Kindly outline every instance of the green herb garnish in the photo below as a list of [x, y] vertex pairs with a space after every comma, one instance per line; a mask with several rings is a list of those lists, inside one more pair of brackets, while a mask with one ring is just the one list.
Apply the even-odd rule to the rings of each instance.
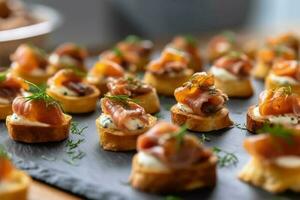
[[163, 199], [166, 200], [183, 200], [183, 198], [176, 196], [170, 195], [168, 196], [167, 196]]
[[263, 127], [257, 132], [262, 133], [267, 133], [273, 135], [271, 136], [279, 137], [286, 140], [288, 143], [292, 143], [293, 142], [292, 138], [293, 132], [290, 130], [284, 127], [284, 126], [280, 124], [276, 124], [270, 125], [272, 124], [265, 123]]
[[11, 155], [6, 151], [5, 147], [1, 144], [0, 145], [0, 158], [11, 159]]
[[226, 167], [232, 165], [236, 165], [238, 161], [238, 159], [236, 155], [230, 152], [225, 151], [218, 147], [213, 147], [213, 151], [216, 155], [218, 158], [218, 165], [221, 167]]
[[243, 130], [247, 130], [246, 126], [247, 125], [243, 124], [236, 123], [234, 124], [236, 128]]
[[177, 132], [173, 133], [173, 136], [176, 140], [177, 146], [179, 149], [182, 145], [184, 141], [184, 136], [186, 135], [187, 127], [188, 126], [184, 125], [182, 126], [181, 126], [179, 130]]
[[205, 135], [207, 134], [202, 134], [200, 138], [201, 143], [209, 142], [212, 140], [207, 136]]
[[234, 44], [236, 41], [235, 37], [235, 33], [231, 31], [227, 30], [228, 31], [224, 31], [220, 34], [223, 36], [232, 44]]
[[139, 37], [135, 35], [129, 35], [125, 38], [125, 42], [132, 43], [137, 43], [141, 41], [142, 39]]
[[108, 98], [113, 101], [116, 101], [123, 104], [124, 105], [128, 106], [128, 102], [130, 102], [130, 101], [135, 103], [139, 102], [135, 99], [131, 99], [128, 95], [105, 95], [106, 98]]
[[72, 140], [68, 140], [66, 144], [67, 148], [68, 148], [67, 152], [70, 152], [78, 147], [84, 140], [85, 139], [79, 139], [76, 141]]
[[45, 101], [47, 106], [50, 105], [58, 105], [59, 107], [59, 103], [54, 99], [46, 93], [46, 87], [40, 87], [35, 84], [25, 80], [25, 81], [29, 86], [29, 93], [30, 91], [31, 95], [25, 97], [27, 100], [28, 101], [40, 100]]
[[8, 73], [8, 71], [2, 71], [4, 72], [0, 72], [0, 82], [5, 81]]
[[79, 126], [79, 122], [73, 121], [72, 120], [70, 129], [72, 134], [78, 135], [82, 135], [83, 131], [88, 128], [87, 126], [81, 127]]
[[188, 44], [193, 45], [191, 46], [196, 46], [197, 45], [197, 41], [195, 37], [191, 35], [185, 35], [184, 37]]
[[116, 47], [115, 46], [112, 50], [114, 53], [115, 54], [119, 57], [122, 57], [123, 55], [122, 51], [118, 48]]

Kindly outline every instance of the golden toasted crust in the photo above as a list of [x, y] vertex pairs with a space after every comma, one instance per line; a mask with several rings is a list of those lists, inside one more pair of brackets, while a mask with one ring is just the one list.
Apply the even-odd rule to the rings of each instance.
[[5, 120], [7, 116], [12, 114], [13, 113], [12, 109], [12, 105], [10, 104], [8, 104], [4, 105], [0, 104], [0, 120]]
[[[31, 180], [30, 177], [23, 172], [18, 170], [14, 170], [10, 175], [9, 180], [7, 183], [8, 184], [5, 188], [1, 189], [0, 187], [0, 199], [3, 200], [26, 200], [27, 198], [28, 189], [30, 185]], [[11, 184], [10, 182], [11, 180]]]
[[253, 157], [244, 167], [238, 176], [240, 180], [247, 182], [254, 185], [262, 188], [270, 192], [275, 193], [283, 192], [287, 190], [292, 190], [296, 192], [300, 192], [300, 168], [285, 168], [277, 166], [273, 164], [267, 163]]
[[137, 96], [133, 98], [137, 103], [138, 104], [144, 108], [146, 112], [151, 114], [156, 113], [160, 111], [160, 102], [155, 88], [153, 88], [152, 91], [146, 94]]
[[90, 85], [91, 88], [92, 86], [93, 92], [93, 93], [87, 96], [77, 97], [69, 96], [65, 96], [56, 92], [51, 89], [47, 89], [47, 94], [49, 95], [60, 103], [64, 111], [68, 113], [86, 113], [94, 111], [96, 108], [97, 101], [100, 95], [100, 91], [94, 86]]
[[265, 122], [266, 122], [266, 120], [262, 118], [258, 118], [254, 116], [253, 111], [256, 106], [255, 105], [250, 107], [249, 108], [247, 114], [247, 120], [246, 124], [247, 123], [246, 127], [248, 131], [255, 133], [264, 126]]
[[175, 89], [179, 87], [184, 83], [187, 82], [193, 73], [193, 70], [189, 69], [186, 69], [186, 73], [182, 75], [178, 76], [171, 77], [166, 75], [155, 75], [150, 72], [146, 72], [144, 78], [144, 82], [151, 85], [155, 88], [156, 88], [158, 94], [160, 94], [168, 96], [173, 96], [174, 94]]
[[252, 96], [253, 94], [253, 88], [250, 79], [246, 79], [230, 80], [222, 80], [215, 76], [215, 87], [221, 90], [230, 97], [243, 98], [247, 98]]
[[270, 76], [272, 74], [269, 74], [266, 79], [265, 82], [265, 88], [268, 89], [274, 89], [284, 86], [289, 85], [291, 88], [293, 93], [299, 94], [300, 96], [300, 84], [282, 84], [272, 80]]
[[6, 125], [8, 129], [8, 133], [11, 139], [22, 142], [29, 143], [35, 143], [54, 142], [61, 141], [65, 139], [69, 136], [69, 130], [72, 117], [68, 115], [64, 115], [65, 120], [63, 124], [59, 126], [43, 126], [29, 125], [15, 124], [12, 119], [12, 115], [8, 115], [6, 119]]
[[104, 128], [100, 123], [100, 121], [98, 117], [96, 120], [96, 125], [97, 129], [100, 139], [100, 145], [104, 150], [115, 151], [126, 151], [135, 150], [136, 148], [136, 144], [138, 136], [144, 133], [156, 123], [156, 118], [148, 114], [149, 118], [149, 125], [143, 129], [130, 132], [131, 133], [123, 132], [124, 131], [108, 128]]
[[269, 72], [271, 68], [272, 67], [268, 65], [263, 62], [259, 61], [258, 61], [253, 69], [252, 74], [255, 77], [259, 79], [265, 79]]
[[230, 120], [229, 115], [229, 111], [225, 108], [222, 109], [216, 113], [210, 116], [204, 117], [184, 112], [179, 109], [178, 109], [177, 105], [173, 105], [171, 109], [171, 116], [172, 122], [178, 125], [182, 125], [185, 124], [189, 130], [201, 132], [207, 132], [227, 128], [233, 125], [233, 122]]
[[23, 79], [33, 83], [36, 84], [42, 84], [47, 82], [47, 81], [51, 76], [50, 72], [43, 75], [32, 75], [23, 73], [18, 70], [14, 69], [12, 69], [12, 74], [18, 77], [23, 78]]
[[130, 177], [130, 182], [133, 188], [147, 192], [158, 193], [176, 192], [181, 191], [187, 191], [196, 189], [204, 187], [213, 187], [216, 183], [216, 166], [217, 160], [216, 156], [212, 156], [208, 161], [193, 165], [187, 168], [175, 170], [167, 169], [149, 168], [142, 165], [138, 162], [138, 153], [133, 158], [132, 165], [132, 169]]

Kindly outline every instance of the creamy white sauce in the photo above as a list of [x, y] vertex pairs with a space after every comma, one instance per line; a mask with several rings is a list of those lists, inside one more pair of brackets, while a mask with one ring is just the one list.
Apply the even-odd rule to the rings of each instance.
[[50, 125], [48, 124], [36, 121], [32, 121], [25, 118], [14, 113], [11, 117], [11, 120], [14, 124], [25, 125], [38, 126], [47, 127]]
[[[268, 120], [272, 123], [277, 124], [291, 124], [293, 125], [298, 124], [298, 117], [294, 115], [289, 114], [287, 115], [280, 115], [276, 116], [272, 115], [266, 116]], [[259, 111], [259, 107], [258, 106], [253, 109], [253, 114], [256, 118], [260, 118], [261, 116], [261, 115]]]
[[138, 163], [143, 166], [146, 167], [158, 169], [164, 170], [162, 169], [167, 169], [167, 168], [163, 163], [153, 156], [142, 151], [141, 150], [138, 154]]
[[126, 121], [128, 122], [125, 122], [125, 125], [128, 130], [135, 130], [142, 129], [146, 126], [145, 125], [140, 119], [134, 118], [130, 118]]
[[275, 163], [279, 166], [287, 168], [299, 168], [300, 166], [300, 157], [298, 156], [284, 156], [277, 158], [275, 161]]
[[272, 73], [270, 75], [270, 79], [273, 81], [283, 85], [288, 84], [293, 85], [300, 84], [298, 81], [293, 78], [286, 76], [278, 76]]
[[62, 95], [69, 96], [77, 96], [79, 95], [75, 92], [71, 90], [64, 86], [59, 86], [59, 87], [53, 84], [51, 85], [50, 86], [51, 91], [55, 92]]
[[72, 57], [68, 56], [60, 56], [56, 54], [51, 54], [49, 58], [49, 62], [54, 65], [57, 65], [61, 63], [63, 64], [76, 65], [76, 62]]
[[103, 77], [104, 76], [100, 75], [95, 76], [97, 75], [88, 74], [87, 79], [88, 82], [94, 84], [100, 83], [103, 79]]
[[177, 108], [182, 111], [188, 113], [193, 113], [193, 111], [188, 105], [180, 103], [177, 103]]
[[222, 80], [236, 80], [239, 78], [237, 77], [231, 73], [224, 69], [213, 66], [211, 68], [211, 73], [216, 77]]
[[112, 118], [110, 116], [103, 113], [100, 115], [99, 121], [102, 127], [107, 128], [115, 129], [116, 127], [113, 122]]
[[48, 59], [51, 64], [55, 65], [59, 63], [59, 56], [56, 54], [52, 54], [48, 57], [50, 58]]
[[8, 99], [0, 97], [0, 104], [2, 105], [6, 105], [10, 104], [10, 101]]

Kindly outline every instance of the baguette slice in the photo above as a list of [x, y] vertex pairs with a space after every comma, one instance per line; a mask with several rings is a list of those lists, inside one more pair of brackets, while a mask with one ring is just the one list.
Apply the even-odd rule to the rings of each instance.
[[155, 75], [150, 72], [146, 72], [144, 78], [144, 82], [151, 85], [155, 88], [156, 88], [158, 94], [169, 96], [173, 96], [174, 94], [175, 89], [179, 87], [184, 83], [187, 82], [192, 75], [193, 74], [193, 70], [189, 69], [186, 69], [186, 72], [183, 74], [179, 76], [175, 76], [161, 75]]
[[282, 84], [272, 80], [270, 76], [270, 74], [269, 74], [266, 79], [265, 82], [265, 87], [267, 90], [270, 89], [278, 89], [276, 88], [287, 86], [287, 85], [291, 87], [292, 92], [297, 94], [300, 95], [300, 84]]
[[93, 93], [87, 96], [78, 97], [68, 96], [63, 95], [56, 92], [51, 89], [47, 89], [47, 94], [49, 95], [60, 103], [64, 111], [64, 112], [77, 114], [75, 113], [86, 113], [94, 111], [96, 108], [97, 101], [100, 95], [100, 91], [94, 86], [90, 85], [91, 88], [92, 86], [93, 92]]
[[254, 185], [262, 188], [272, 193], [276, 193], [283, 192], [287, 190], [292, 190], [296, 192], [300, 192], [300, 168], [286, 168], [280, 167], [276, 165], [264, 162], [256, 158], [252, 158], [244, 167], [238, 176], [240, 180], [250, 183]]
[[31, 180], [29, 176], [23, 172], [15, 169], [13, 172], [11, 172], [10, 176], [7, 182], [4, 183], [8, 185], [5, 187], [0, 188], [0, 199], [3, 200], [26, 200], [27, 198], [28, 189], [30, 184]]
[[213, 156], [206, 161], [198, 164], [195, 164], [187, 168], [175, 170], [168, 169], [152, 168], [146, 167], [142, 165], [138, 162], [138, 153], [133, 158], [132, 165], [132, 169], [130, 177], [130, 182], [133, 187], [139, 190], [147, 192], [158, 193], [162, 193], [183, 191], [187, 191], [196, 189], [204, 187], [213, 187], [216, 183], [216, 168], [217, 160], [216, 156]]
[[171, 109], [171, 118], [173, 123], [178, 125], [182, 125], [184, 124], [186, 125], [188, 130], [190, 130], [200, 132], [208, 132], [222, 129], [227, 128], [233, 125], [233, 123], [230, 119], [229, 116], [229, 112], [227, 108], [224, 108], [212, 115], [205, 117], [200, 116], [193, 114], [187, 113], [180, 110], [177, 106], [178, 105], [174, 105]]
[[252, 75], [257, 78], [260, 79], [265, 79], [269, 73], [269, 72], [271, 68], [271, 66], [270, 66], [265, 63], [261, 61], [258, 61], [252, 72]]
[[228, 97], [243, 98], [247, 98], [252, 96], [253, 94], [253, 88], [250, 79], [246, 79], [230, 80], [223, 80], [215, 76], [215, 87], [223, 91]]
[[6, 119], [6, 124], [10, 138], [16, 141], [28, 143], [35, 143], [54, 142], [61, 141], [65, 139], [69, 136], [69, 130], [72, 117], [68, 115], [64, 115], [65, 120], [63, 124], [59, 126], [43, 126], [29, 125], [15, 124], [12, 119], [12, 115], [8, 115]]
[[5, 120], [7, 116], [12, 114], [13, 113], [12, 108], [12, 104], [8, 104], [2, 105], [4, 104], [0, 104], [0, 120]]
[[155, 124], [157, 119], [154, 117], [148, 114], [149, 120], [149, 125], [142, 129], [129, 132], [125, 132], [121, 130], [118, 130], [110, 128], [104, 128], [100, 123], [100, 122], [99, 118], [96, 119], [96, 125], [100, 140], [100, 145], [104, 150], [115, 151], [128, 151], [135, 150], [136, 148], [136, 144], [138, 136], [144, 133]]
[[253, 111], [256, 106], [254, 105], [250, 107], [249, 108], [247, 112], [247, 122], [246, 127], [248, 131], [255, 133], [263, 127], [266, 122], [268, 122], [267, 120], [263, 118], [259, 118], [255, 117]]

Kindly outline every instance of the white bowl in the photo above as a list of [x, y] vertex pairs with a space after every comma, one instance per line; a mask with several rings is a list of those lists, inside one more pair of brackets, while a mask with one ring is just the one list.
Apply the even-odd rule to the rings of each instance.
[[47, 36], [52, 32], [62, 23], [62, 18], [60, 14], [55, 10], [47, 6], [34, 4], [34, 5], [28, 4], [28, 9], [31, 14], [41, 22], [31, 25], [18, 28], [0, 31], [0, 65], [4, 65], [8, 64], [9, 60], [9, 55], [14, 52], [19, 45], [23, 43], [30, 43], [42, 47], [46, 44]]

